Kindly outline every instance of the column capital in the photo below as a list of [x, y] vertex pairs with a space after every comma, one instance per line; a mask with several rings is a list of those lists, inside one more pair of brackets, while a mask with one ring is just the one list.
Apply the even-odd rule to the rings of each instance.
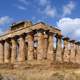
[[55, 37], [58, 38], [62, 38], [64, 36], [60, 34], [56, 34]]
[[48, 35], [45, 31], [44, 33], [44, 37], [45, 39], [48, 38]]
[[69, 42], [74, 43], [75, 43], [75, 40], [69, 40]]
[[18, 36], [20, 37], [25, 37], [26, 35], [26, 33], [23, 33]]
[[69, 41], [69, 38], [68, 37], [64, 37], [63, 40], [68, 41]]
[[28, 32], [27, 35], [33, 35], [35, 33], [32, 31], [30, 32]]
[[52, 36], [56, 33], [51, 32], [48, 32], [48, 36]]
[[11, 40], [10, 36], [9, 38], [7, 38], [3, 41], [7, 41], [7, 42]]
[[76, 41], [78, 42], [75, 42], [75, 44], [80, 45], [80, 42]]
[[45, 31], [42, 29], [37, 30], [38, 33], [43, 33]]

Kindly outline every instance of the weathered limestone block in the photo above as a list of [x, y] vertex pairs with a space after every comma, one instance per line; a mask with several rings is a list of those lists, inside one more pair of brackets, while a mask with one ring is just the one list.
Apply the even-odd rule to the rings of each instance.
[[72, 40], [70, 42], [71, 49], [70, 58], [70, 62], [75, 63], [75, 58], [76, 60], [75, 53], [75, 42], [76, 41]]
[[37, 59], [39, 60], [43, 60], [44, 48], [44, 35], [42, 30], [39, 30], [37, 34], [38, 38], [38, 42], [37, 51]]
[[25, 61], [25, 51], [26, 47], [25, 44], [24, 35], [21, 35], [19, 38], [19, 49], [18, 58], [18, 62], [22, 62]]
[[65, 62], [69, 62], [69, 41], [68, 43], [69, 39], [70, 38], [65, 37], [67, 38], [63, 38], [64, 42], [64, 46], [63, 50], [64, 48], [63, 52], [64, 50], [63, 57], [63, 61]]
[[53, 45], [54, 41], [53, 42], [54, 37], [53, 39], [54, 35], [54, 33], [50, 32], [49, 32], [48, 45], [48, 50], [47, 55], [47, 59], [51, 61], [54, 61], [54, 53], [53, 49], [54, 49]]
[[34, 58], [33, 54], [34, 56], [34, 39], [33, 41], [34, 37], [32, 32], [27, 35], [28, 39], [28, 58], [27, 56], [28, 60], [33, 60]]
[[10, 63], [10, 45], [9, 40], [5, 40], [4, 47], [4, 63]]
[[45, 31], [44, 36], [44, 54], [43, 55], [44, 59], [47, 59], [47, 55], [48, 47], [48, 35]]
[[63, 62], [62, 59], [63, 61], [62, 56], [63, 56], [62, 53], [62, 38], [61, 40], [62, 36], [61, 35], [57, 35], [56, 38], [57, 38], [56, 49], [56, 61], [62, 63]]
[[11, 63], [15, 63], [16, 62], [17, 52], [17, 43], [15, 39], [13, 37], [11, 40], [12, 45], [11, 52]]
[[0, 64], [4, 62], [3, 58], [4, 60], [4, 46], [3, 41], [0, 41]]

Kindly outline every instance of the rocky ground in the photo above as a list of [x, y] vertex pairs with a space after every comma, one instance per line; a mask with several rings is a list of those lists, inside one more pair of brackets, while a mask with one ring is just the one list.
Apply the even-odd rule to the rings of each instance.
[[[48, 66], [44, 65], [46, 66], [42, 65], [38, 64], [39, 65], [30, 65], [32, 64], [29, 65], [28, 63], [27, 67], [25, 64], [24, 67], [21, 65], [16, 65], [14, 69], [13, 68], [10, 64], [10, 66], [7, 67], [9, 68], [3, 68], [3, 66], [0, 66], [1, 67], [0, 72], [0, 80], [80, 80], [80, 69], [75, 67], [71, 68], [72, 65], [67, 65], [69, 66], [66, 65], [64, 66], [60, 65], [61, 64], [55, 65], [46, 65]], [[4, 67], [6, 67], [5, 65]], [[66, 66], [67, 66], [67, 67], [64, 67]]]
[[0, 69], [0, 80], [80, 80], [80, 69], [63, 69], [65, 68], [61, 69], [54, 69], [50, 68], [52, 69], [48, 68], [44, 68], [46, 69], [42, 68], [44, 69], [40, 68], [41, 67], [37, 68], [39, 67], [35, 68], [31, 68], [23, 69]]

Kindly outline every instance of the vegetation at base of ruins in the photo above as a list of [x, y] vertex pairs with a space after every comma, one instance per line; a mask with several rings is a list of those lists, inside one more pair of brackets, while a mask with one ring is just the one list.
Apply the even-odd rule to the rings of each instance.
[[1, 70], [0, 68], [0, 80], [80, 80], [80, 69], [57, 69], [51, 70], [53, 69], [47, 69], [33, 68], [34, 69], [30, 68], [32, 69], [3, 69]]

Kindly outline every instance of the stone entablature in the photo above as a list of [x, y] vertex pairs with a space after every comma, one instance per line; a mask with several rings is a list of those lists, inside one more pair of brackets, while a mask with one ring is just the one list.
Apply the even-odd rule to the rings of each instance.
[[[62, 63], [65, 62], [69, 63], [73, 62], [71, 63], [76, 63], [80, 64], [80, 56], [79, 52], [80, 48], [80, 43], [78, 42], [73, 41], [75, 40], [71, 40], [67, 37], [63, 37], [60, 30], [58, 29], [45, 24], [46, 23], [41, 22], [36, 24], [32, 24], [32, 22], [31, 21], [26, 22], [22, 21], [24, 22], [19, 22], [15, 24], [12, 25], [10, 31], [6, 33], [5, 34], [0, 36], [0, 63], [9, 63], [24, 62], [30, 60], [28, 61], [38, 60], [36, 61], [46, 60], [50, 61], [54, 63], [54, 62], [58, 62]], [[54, 38], [56, 38], [56, 48], [54, 48]], [[64, 44], [62, 42], [63, 39]], [[64, 45], [64, 46], [63, 48], [62, 45]]]

